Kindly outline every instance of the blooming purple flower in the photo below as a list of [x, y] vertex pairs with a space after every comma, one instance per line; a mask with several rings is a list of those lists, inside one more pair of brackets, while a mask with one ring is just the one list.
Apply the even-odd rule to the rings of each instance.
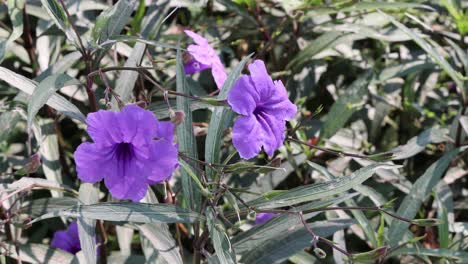
[[235, 121], [233, 128], [233, 144], [242, 158], [249, 159], [255, 156], [260, 152], [262, 147], [269, 156], [273, 155], [274, 151], [282, 145], [285, 137], [285, 121], [293, 118], [297, 112], [297, 108], [289, 99], [285, 88], [281, 80], [273, 81], [267, 72], [264, 62], [260, 60], [256, 60], [249, 65], [250, 76], [246, 75], [242, 75], [229, 92], [227, 97], [229, 105], [232, 107], [233, 111], [241, 115]]
[[178, 165], [178, 153], [177, 146], [172, 143], [174, 126], [171, 122], [159, 122], [152, 113], [135, 105], [127, 105], [119, 112], [102, 110], [88, 115], [86, 121], [88, 126], [87, 131], [94, 143], [86, 142], [81, 144], [74, 153], [78, 176], [82, 181], [93, 183], [104, 179], [105, 184], [113, 196], [120, 199], [131, 199], [137, 202], [145, 196], [148, 184], [160, 183], [169, 178]]
[[276, 216], [276, 214], [274, 213], [257, 213], [256, 216], [255, 224], [258, 224], [256, 225], [263, 223]]
[[72, 222], [68, 227], [66, 230], [58, 231], [55, 232], [52, 239], [51, 244], [52, 247], [61, 249], [70, 253], [74, 254], [81, 250], [80, 242], [78, 232], [78, 227], [76, 222]]
[[199, 35], [189, 30], [183, 31], [191, 38], [192, 38], [196, 45], [190, 44], [187, 49], [192, 58], [184, 65], [185, 72], [188, 74], [192, 74], [199, 71], [210, 68], [212, 69], [212, 75], [218, 88], [221, 89], [227, 77], [224, 67], [220, 59], [215, 50], [211, 47], [206, 39]]

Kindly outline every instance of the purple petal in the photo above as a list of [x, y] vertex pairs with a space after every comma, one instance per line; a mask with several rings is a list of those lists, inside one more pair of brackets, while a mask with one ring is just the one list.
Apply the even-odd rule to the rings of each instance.
[[249, 70], [250, 71], [252, 80], [257, 91], [260, 96], [262, 101], [266, 100], [270, 97], [272, 93], [272, 89], [276, 88], [275, 87], [271, 78], [268, 73], [264, 63], [262, 60], [256, 60], [248, 66]]
[[216, 58], [212, 65], [212, 75], [218, 88], [218, 89], [222, 89], [223, 86], [226, 79], [227, 79], [227, 75], [225, 71], [225, 69], [222, 63], [219, 58], [220, 57], [216, 57]]
[[53, 236], [53, 238], [51, 242], [51, 246], [55, 248], [58, 248], [68, 252], [74, 254], [81, 250], [81, 249], [78, 232], [78, 228], [76, 222], [72, 222], [69, 226], [67, 230], [61, 231], [56, 231]]
[[86, 121], [87, 127], [87, 131], [91, 138], [96, 142], [101, 145], [109, 146], [116, 143], [121, 141], [122, 137], [121, 130], [120, 132], [117, 117], [117, 113], [112, 111], [99, 110], [98, 112], [88, 114]]
[[157, 120], [153, 113], [135, 105], [126, 105], [118, 115], [119, 124], [123, 142], [130, 142], [136, 146], [140, 146], [148, 144], [153, 140], [153, 136], [157, 130]]
[[275, 150], [279, 148], [283, 143], [285, 136], [285, 121], [276, 118], [263, 112], [256, 115], [257, 121], [261, 128], [260, 130], [262, 135], [262, 144], [265, 151], [269, 156], [273, 156]]
[[105, 184], [113, 196], [119, 199], [130, 199], [134, 201], [138, 201], [142, 199], [146, 193], [147, 189], [147, 177], [149, 176], [150, 170], [146, 163], [144, 156], [147, 155], [147, 151], [127, 143], [122, 143], [117, 146], [114, 154], [114, 158], [110, 163], [111, 168], [109, 173], [105, 178]]
[[212, 47], [208, 45], [204, 46], [194, 45], [193, 44], [188, 46], [187, 50], [193, 58], [197, 61], [202, 64], [208, 65], [212, 65], [214, 56], [215, 57], [217, 57], [216, 53]]
[[161, 183], [165, 180], [171, 177], [174, 171], [178, 166], [178, 151], [176, 146], [169, 141], [165, 140], [158, 140], [152, 144], [153, 156], [149, 159], [152, 167], [152, 171], [149, 177], [148, 176], [148, 181], [150, 184]]
[[199, 45], [208, 45], [208, 40], [203, 37], [200, 35], [192, 31], [188, 30], [184, 30], [184, 31], [193, 41]]
[[211, 65], [203, 64], [194, 59], [193, 59], [184, 65], [184, 70], [186, 74], [191, 74], [207, 69], [211, 67]]
[[243, 115], [248, 115], [253, 113], [260, 98], [258, 93], [252, 84], [250, 77], [246, 75], [242, 75], [234, 85], [228, 94], [227, 99], [229, 104], [236, 113]]
[[175, 127], [173, 123], [169, 121], [158, 121], [157, 124], [157, 128], [156, 132], [154, 136], [157, 139], [164, 139], [170, 142], [174, 141], [173, 140], [174, 132]]
[[276, 216], [276, 214], [274, 213], [257, 213], [256, 216], [255, 224], [258, 224], [256, 225], [263, 223]]
[[252, 158], [258, 154], [261, 150], [262, 142], [262, 133], [261, 128], [257, 122], [256, 118], [252, 115], [247, 116], [241, 116], [236, 119], [233, 128], [233, 133], [232, 137], [234, 147], [238, 150], [240, 156], [244, 159], [248, 159]]
[[94, 183], [100, 181], [106, 174], [108, 170], [108, 165], [112, 158], [114, 147], [112, 146], [104, 146], [93, 143], [85, 142], [80, 145], [74, 153], [74, 157], [76, 165], [78, 177], [85, 182]]
[[276, 90], [270, 98], [270, 99], [266, 101], [262, 107], [262, 109], [279, 119], [288, 120], [293, 119], [297, 112], [297, 106], [292, 103], [289, 99], [285, 87], [281, 81], [276, 81], [274, 82]]

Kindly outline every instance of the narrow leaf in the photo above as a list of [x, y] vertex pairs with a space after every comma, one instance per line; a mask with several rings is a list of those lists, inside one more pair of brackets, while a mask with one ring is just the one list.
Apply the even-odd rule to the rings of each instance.
[[[197, 145], [193, 129], [192, 118], [192, 113], [189, 100], [186, 97], [178, 96], [176, 100], [177, 109], [184, 112], [185, 118], [181, 124], [177, 126], [177, 135], [179, 146], [179, 151], [189, 156], [194, 159], [198, 159]], [[198, 211], [201, 205], [201, 195], [196, 184], [192, 178], [185, 169], [181, 171], [182, 181], [182, 189], [187, 203], [192, 210]], [[190, 94], [190, 90], [187, 83], [182, 61], [182, 55], [180, 50], [177, 50], [176, 67], [176, 86], [177, 92], [184, 94]], [[198, 166], [197, 164], [193, 164], [194, 167]]]
[[[96, 220], [79, 217], [77, 223], [78, 221], [78, 229], [80, 241], [81, 249], [83, 252], [86, 259], [87, 263], [97, 263], [97, 259], [96, 232]], [[89, 183], [82, 183], [79, 190], [79, 198], [83, 204], [96, 204], [99, 200], [99, 193], [98, 189]]]
[[[11, 86], [16, 88], [29, 95], [32, 95], [35, 89], [36, 89], [37, 83], [23, 76], [9, 70], [3, 67], [0, 67], [0, 80], [3, 80]], [[47, 105], [48, 105], [60, 112], [72, 118], [85, 123], [85, 117], [76, 106], [63, 97], [54, 93], [47, 101]]]
[[216, 256], [219, 260], [219, 263], [231, 264], [236, 263], [236, 257], [229, 238], [221, 222], [217, 221], [215, 211], [210, 207], [207, 212], [207, 224], [213, 244], [214, 249], [215, 247]]
[[[457, 155], [460, 151], [460, 149], [454, 149], [444, 154], [437, 162], [436, 162], [429, 167], [418, 179], [414, 184], [409, 194], [405, 197], [396, 213], [399, 216], [410, 219], [414, 218], [423, 202], [440, 179], [443, 174], [447, 169], [450, 163]], [[390, 241], [390, 245], [395, 246], [402, 240], [406, 230], [409, 226], [409, 223], [397, 220], [392, 220], [389, 230], [388, 236]]]
[[341, 177], [337, 179], [305, 186], [297, 187], [275, 196], [272, 199], [260, 198], [250, 202], [250, 206], [264, 209], [269, 208], [275, 208], [294, 205], [303, 202], [315, 200], [345, 192], [360, 184], [369, 178], [379, 169], [387, 169], [396, 168], [399, 166], [392, 166], [387, 164], [377, 163], [360, 169], [348, 176]]
[[133, 203], [122, 202], [120, 203], [102, 203], [90, 205], [79, 205], [72, 208], [66, 209], [43, 215], [33, 220], [31, 224], [42, 220], [60, 216], [69, 217], [81, 217], [98, 220], [122, 222], [147, 223], [174, 223], [178, 222], [185, 223], [191, 223], [204, 220], [203, 216], [192, 211], [168, 204], [155, 204]]
[[324, 140], [329, 138], [334, 135], [337, 131], [345, 125], [354, 112], [358, 111], [360, 107], [364, 101], [367, 91], [367, 87], [371, 79], [371, 72], [367, 72], [360, 77], [355, 81], [347, 88], [346, 93], [338, 98], [338, 99], [332, 106], [329, 113], [327, 114], [327, 118], [321, 130], [320, 134], [320, 138]]
[[74, 85], [80, 85], [81, 83], [76, 79], [65, 74], [61, 73], [52, 75], [46, 78], [38, 84], [31, 97], [28, 106], [28, 116], [27, 120], [29, 130], [31, 127], [32, 121], [35, 116], [39, 110], [58, 90], [64, 87]]

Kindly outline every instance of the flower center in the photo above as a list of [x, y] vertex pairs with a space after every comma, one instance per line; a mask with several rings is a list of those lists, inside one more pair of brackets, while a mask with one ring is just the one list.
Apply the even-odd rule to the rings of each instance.
[[263, 114], [264, 111], [262, 105], [260, 104], [258, 105], [257, 105], [253, 113], [257, 116]]
[[117, 159], [123, 161], [130, 161], [132, 158], [134, 153], [132, 144], [130, 143], [122, 142], [117, 145], [115, 152]]

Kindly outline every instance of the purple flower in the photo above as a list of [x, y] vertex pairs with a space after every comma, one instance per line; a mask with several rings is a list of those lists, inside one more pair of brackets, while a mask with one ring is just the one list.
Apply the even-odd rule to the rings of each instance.
[[78, 176], [82, 181], [93, 183], [104, 179], [105, 184], [113, 196], [120, 199], [131, 199], [136, 202], [143, 198], [147, 190], [148, 184], [160, 183], [169, 178], [178, 165], [178, 153], [177, 146], [172, 143], [174, 126], [171, 122], [159, 122], [152, 113], [135, 105], [127, 105], [119, 112], [101, 110], [88, 115], [86, 121], [88, 126], [87, 131], [94, 143], [86, 142], [81, 144], [74, 153]]
[[273, 155], [274, 151], [282, 145], [285, 137], [285, 121], [293, 118], [297, 112], [297, 108], [289, 99], [285, 87], [281, 81], [273, 81], [268, 74], [263, 61], [256, 60], [249, 65], [250, 76], [242, 75], [229, 92], [227, 98], [229, 104], [235, 112], [242, 115], [235, 120], [233, 128], [233, 144], [242, 158], [249, 159], [255, 156], [260, 152], [262, 147], [269, 156]]
[[190, 60], [184, 65], [185, 72], [188, 74], [192, 74], [199, 71], [210, 68], [212, 69], [212, 75], [218, 88], [221, 89], [227, 77], [224, 67], [222, 63], [215, 50], [211, 47], [206, 39], [199, 35], [189, 30], [183, 31], [191, 38], [192, 38], [196, 45], [192, 44], [188, 46], [187, 50], [191, 56]]
[[276, 216], [276, 214], [274, 213], [257, 213], [256, 216], [255, 224], [258, 224], [256, 225], [263, 223]]
[[68, 227], [67, 230], [60, 231], [56, 231], [53, 236], [53, 238], [51, 242], [51, 246], [55, 248], [61, 249], [70, 253], [74, 254], [81, 250], [80, 242], [78, 232], [78, 227], [76, 222], [72, 222]]

